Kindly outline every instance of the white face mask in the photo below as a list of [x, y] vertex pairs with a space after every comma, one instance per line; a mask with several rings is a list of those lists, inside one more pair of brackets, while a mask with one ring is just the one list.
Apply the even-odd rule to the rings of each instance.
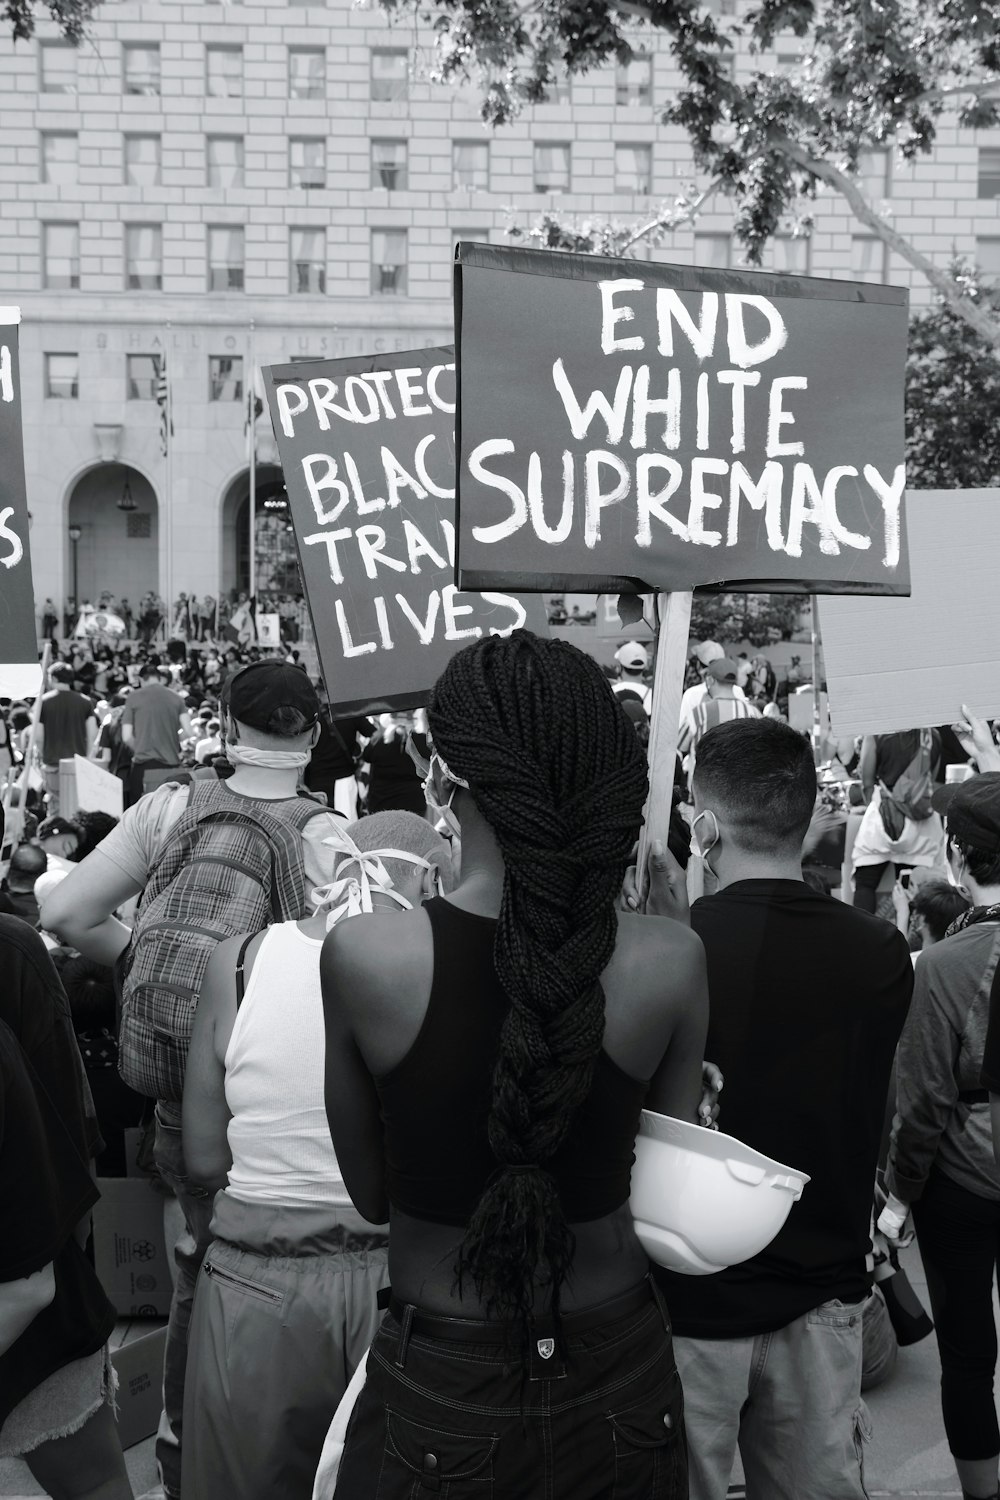
[[[707, 863], [708, 855], [719, 841], [720, 834], [716, 815], [710, 810], [706, 809], [699, 813], [695, 818], [691, 826], [692, 840], [694, 851]], [[711, 832], [708, 844], [702, 845], [697, 829], [702, 819], [711, 819]]]
[[307, 766], [311, 759], [311, 749], [292, 751], [264, 750], [235, 743], [227, 743], [225, 747], [226, 757], [233, 766], [241, 765], [277, 769], [298, 769]]
[[373, 911], [373, 892], [378, 891], [403, 909], [412, 909], [412, 902], [395, 890], [392, 879], [381, 860], [388, 858], [395, 859], [435, 872], [435, 894], [441, 894], [441, 871], [425, 859], [409, 852], [390, 848], [367, 852], [359, 851], [345, 833], [323, 841], [324, 843], [345, 850], [346, 857], [337, 864], [337, 877], [326, 886], [315, 888], [309, 897], [318, 914], [325, 907], [330, 907], [326, 919], [326, 930], [330, 931], [341, 919]]
[[[454, 838], [461, 838], [461, 825], [451, 806], [458, 787], [468, 790], [469, 783], [451, 772], [437, 751], [432, 754], [423, 788], [428, 810], [442, 822]], [[445, 801], [445, 787], [447, 791]]]

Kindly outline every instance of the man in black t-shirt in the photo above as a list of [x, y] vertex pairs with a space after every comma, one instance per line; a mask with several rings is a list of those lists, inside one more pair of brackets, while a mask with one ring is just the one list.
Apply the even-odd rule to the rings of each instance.
[[88, 757], [96, 740], [98, 728], [93, 704], [90, 699], [72, 689], [73, 669], [68, 663], [56, 662], [48, 672], [53, 688], [43, 696], [40, 709], [38, 736], [39, 755], [42, 761], [50, 817], [59, 811], [59, 762], [76, 754]]
[[809, 1174], [811, 1180], [778, 1236], [758, 1256], [715, 1275], [695, 1277], [656, 1271], [673, 1321], [677, 1363], [684, 1386], [692, 1500], [723, 1500], [738, 1444], [753, 1500], [863, 1500], [859, 1454], [869, 1419], [861, 1398], [862, 1312], [872, 1284], [867, 1266], [872, 1195], [892, 1060], [911, 996], [913, 975], [906, 941], [893, 926], [816, 891], [801, 881], [802, 844], [815, 804], [816, 778], [809, 742], [781, 722], [762, 719], [721, 724], [702, 738], [694, 781], [694, 839], [720, 889], [691, 909], [691, 926], [703, 940], [708, 960], [710, 1020], [706, 1050], [725, 1078], [719, 1127], [769, 1156]]

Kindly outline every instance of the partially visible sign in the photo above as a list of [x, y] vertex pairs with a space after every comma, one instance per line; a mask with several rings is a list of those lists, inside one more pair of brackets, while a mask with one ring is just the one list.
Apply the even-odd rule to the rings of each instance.
[[454, 492], [455, 365], [453, 349], [443, 348], [360, 359], [306, 362], [263, 369], [287, 489], [305, 589], [324, 678], [335, 715], [421, 705], [452, 654], [485, 633], [506, 634], [523, 624], [544, 634], [547, 622], [541, 601], [523, 602], [505, 593], [460, 593], [454, 582], [455, 507]]
[[38, 694], [41, 684], [29, 541], [29, 523], [25, 482], [18, 340], [19, 308], [8, 307], [0, 310], [0, 516], [0, 695], [16, 698]]
[[909, 590], [902, 502], [904, 483], [903, 385], [907, 338], [907, 292], [901, 288], [461, 244], [455, 269], [459, 383], [458, 574], [462, 587], [683, 592], [705, 586], [734, 590], [904, 594]]
[[76, 803], [78, 808], [85, 811], [100, 811], [120, 819], [123, 811], [123, 783], [119, 777], [108, 772], [94, 762], [76, 754], [73, 759], [76, 783]]
[[275, 613], [258, 613], [256, 616], [258, 644], [263, 647], [274, 648], [280, 647], [281, 642], [280, 627], [280, 615]]
[[912, 581], [912, 592], [906, 599], [842, 598], [823, 600], [818, 609], [834, 733], [847, 736], [950, 724], [958, 718], [964, 702], [977, 717], [1000, 718], [1000, 593], [996, 581], [1000, 544], [1000, 489], [907, 492], [906, 506]]

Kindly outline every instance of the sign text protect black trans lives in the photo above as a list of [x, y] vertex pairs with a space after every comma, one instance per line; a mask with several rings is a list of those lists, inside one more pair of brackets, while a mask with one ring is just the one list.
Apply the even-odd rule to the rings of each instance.
[[504, 594], [462, 594], [455, 585], [454, 419], [455, 386], [453, 350], [440, 349], [339, 361], [313, 361], [268, 369], [265, 376], [319, 654], [333, 707], [340, 714], [422, 703], [452, 653], [487, 632], [506, 634], [528, 620], [522, 603]]
[[461, 245], [457, 270], [460, 374], [459, 577], [465, 587], [584, 587], [602, 582], [669, 590], [701, 586], [807, 588], [820, 592], [908, 592], [903, 514], [903, 377], [906, 343], [906, 293], [892, 288]]

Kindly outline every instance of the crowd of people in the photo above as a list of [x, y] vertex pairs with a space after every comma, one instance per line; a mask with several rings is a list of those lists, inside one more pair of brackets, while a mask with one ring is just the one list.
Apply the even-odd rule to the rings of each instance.
[[[251, 605], [247, 593], [234, 590], [217, 598], [210, 594], [199, 596], [181, 591], [171, 606], [153, 590], [147, 591], [135, 603], [106, 589], [95, 599], [68, 597], [60, 608], [49, 596], [42, 603], [38, 621], [40, 638], [54, 642], [92, 635], [105, 638], [136, 639], [146, 645], [171, 639], [205, 643], [223, 642], [244, 631], [244, 619]], [[302, 639], [307, 609], [303, 598], [271, 588], [254, 601], [254, 610], [279, 616], [281, 640], [293, 643]]]
[[[476, 642], [453, 656], [424, 711], [337, 720], [294, 653], [185, 643], [56, 651], [33, 738], [30, 704], [5, 706], [8, 771], [20, 788], [4, 805], [22, 824], [0, 895], [0, 942], [9, 982], [0, 992], [0, 1171], [9, 1231], [0, 1274], [0, 1454], [20, 1453], [52, 1496], [104, 1500], [132, 1496], [113, 1422], [107, 1341], [114, 1315], [85, 1251], [95, 1157], [104, 1173], [123, 1170], [123, 1122], [148, 1122], [156, 1173], [182, 1210], [156, 1457], [166, 1500], [402, 1500], [432, 1492], [546, 1500], [723, 1500], [740, 1450], [749, 1500], [862, 1500], [869, 1417], [861, 1387], [887, 1375], [897, 1340], [872, 1268], [906, 1244], [915, 1224], [941, 1357], [943, 1424], [965, 1497], [998, 1496], [993, 1279], [1000, 1237], [1000, 994], [1000, 817], [1000, 753], [989, 725], [966, 715], [954, 731], [916, 730], [835, 747], [851, 899], [835, 900], [803, 864], [825, 812], [813, 744], [784, 720], [771, 667], [701, 642], [684, 696], [669, 842], [652, 844], [642, 880], [633, 860], [648, 790], [650, 658], [640, 642], [619, 648], [613, 680], [574, 645], [521, 632]], [[774, 1241], [753, 1257], [708, 1276], [683, 1275], [649, 1262], [628, 1210], [633, 1149], [643, 1109], [726, 1132], [811, 1179]], [[124, 784], [121, 819], [60, 806], [59, 763], [76, 753], [99, 761]], [[707, 893], [689, 906], [685, 866], [696, 855]]]

